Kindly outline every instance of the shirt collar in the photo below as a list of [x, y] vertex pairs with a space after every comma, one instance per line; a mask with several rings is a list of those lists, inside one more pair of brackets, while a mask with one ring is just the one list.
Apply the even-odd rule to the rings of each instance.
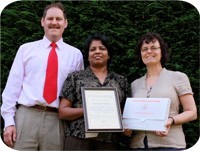
[[[90, 76], [94, 77], [95, 75], [92, 71], [90, 67], [88, 66], [85, 70], [89, 78]], [[114, 72], [110, 72], [108, 69], [108, 73], [107, 77], [109, 78], [113, 76]]]
[[[50, 41], [49, 40], [45, 35], [43, 38], [43, 43], [46, 49], [47, 48], [48, 48], [52, 42]], [[60, 40], [56, 42], [58, 50], [61, 50], [62, 45], [63, 41], [63, 38], [60, 39]]]
[[[160, 76], [166, 72], [166, 68], [164, 66], [161, 71], [159, 76]], [[147, 79], [147, 73], [142, 77], [145, 79]]]
[[94, 77], [94, 74], [89, 66], [85, 69], [85, 70], [89, 78], [90, 76]]

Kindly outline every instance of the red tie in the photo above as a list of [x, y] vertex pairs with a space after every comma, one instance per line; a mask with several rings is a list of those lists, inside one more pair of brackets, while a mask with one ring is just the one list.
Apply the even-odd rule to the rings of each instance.
[[58, 61], [57, 54], [55, 50], [56, 46], [57, 46], [56, 43], [51, 43], [52, 49], [49, 54], [47, 65], [46, 72], [46, 77], [44, 87], [43, 96], [45, 100], [46, 100], [48, 104], [52, 103], [55, 99], [56, 101], [57, 95], [57, 85], [58, 69]]

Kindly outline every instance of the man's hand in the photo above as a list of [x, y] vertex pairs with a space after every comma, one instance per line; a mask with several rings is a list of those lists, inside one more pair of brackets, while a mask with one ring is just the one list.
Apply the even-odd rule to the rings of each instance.
[[4, 141], [9, 147], [13, 148], [14, 144], [14, 143], [16, 140], [16, 127], [13, 125], [6, 127], [3, 135], [4, 139]]

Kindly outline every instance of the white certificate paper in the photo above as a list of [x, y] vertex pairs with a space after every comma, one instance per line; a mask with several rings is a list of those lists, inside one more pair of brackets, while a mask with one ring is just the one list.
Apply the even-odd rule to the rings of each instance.
[[127, 98], [124, 109], [123, 116], [123, 120], [122, 120], [124, 128], [127, 129], [139, 130], [154, 131], [166, 131], [166, 129], [165, 125], [167, 121], [169, 115], [169, 111], [171, 100], [168, 98]]
[[100, 87], [102, 88], [82, 88], [82, 94], [84, 110], [84, 116], [86, 132], [103, 132], [107, 131], [110, 132], [119, 131], [123, 131], [122, 120], [121, 114], [118, 97], [117, 93], [115, 88], [104, 88]]

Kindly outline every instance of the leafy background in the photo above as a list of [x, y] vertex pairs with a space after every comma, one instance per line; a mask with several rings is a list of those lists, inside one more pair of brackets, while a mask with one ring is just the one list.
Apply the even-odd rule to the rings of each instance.
[[[115, 55], [110, 66], [111, 70], [127, 77], [130, 84], [135, 79], [141, 76], [145, 73], [145, 68], [139, 68], [137, 64], [137, 59], [134, 52], [137, 41], [140, 36], [148, 31], [157, 32], [161, 35], [170, 48], [170, 61], [166, 66], [167, 69], [186, 73], [190, 80], [194, 95], [198, 111], [198, 119], [192, 122], [183, 125], [185, 136], [186, 134], [187, 148], [189, 148], [195, 144], [199, 137], [199, 103], [200, 93], [199, 88], [200, 84], [199, 53], [199, 32], [199, 13], [195, 7], [188, 3], [183, 1], [101, 1], [94, 0], [90, 1], [62, 1], [66, 10], [69, 24], [63, 35], [64, 41], [78, 48], [82, 51], [84, 42], [88, 35], [95, 32], [100, 32], [105, 34], [110, 37], [111, 42], [115, 49]], [[54, 1], [50, 0], [44, 1], [17, 1], [8, 5], [2, 12], [1, 17], [1, 52], [0, 56], [1, 64], [1, 94], [4, 89], [11, 66], [16, 53], [20, 45], [24, 43], [40, 39], [42, 38], [44, 33], [42, 28], [40, 22], [44, 7]], [[1, 118], [1, 135], [4, 124]]]

